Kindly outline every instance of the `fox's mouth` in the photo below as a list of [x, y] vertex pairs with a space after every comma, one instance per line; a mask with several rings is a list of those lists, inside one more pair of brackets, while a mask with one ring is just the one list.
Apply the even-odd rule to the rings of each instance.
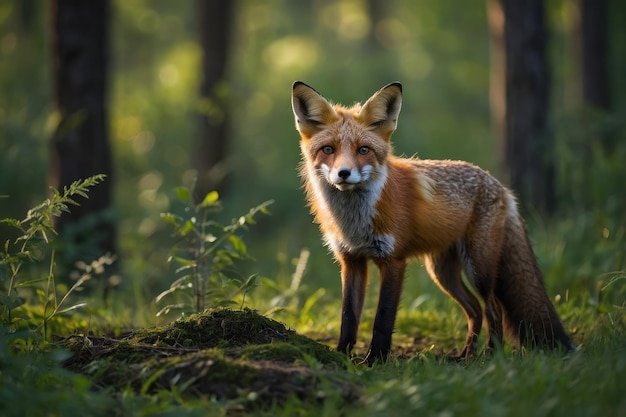
[[336, 183], [332, 183], [333, 187], [334, 186], [341, 191], [347, 191], [352, 190], [359, 184], [357, 183], [351, 183], [344, 181]]
[[337, 178], [327, 177], [327, 182], [334, 187], [340, 191], [351, 191], [365, 186], [368, 181], [368, 179], [361, 176], [361, 178], [357, 180], [356, 178]]

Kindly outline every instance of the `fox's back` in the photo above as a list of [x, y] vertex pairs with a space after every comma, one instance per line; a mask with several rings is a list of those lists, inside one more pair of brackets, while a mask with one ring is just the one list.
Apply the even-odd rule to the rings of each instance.
[[419, 183], [424, 183], [426, 190], [430, 192], [432, 198], [438, 199], [443, 203], [452, 203], [458, 206], [462, 206], [464, 210], [469, 210], [478, 203], [490, 206], [501, 201], [508, 192], [500, 182], [484, 170], [470, 163], [462, 161], [408, 159], [415, 170]]
[[387, 163], [388, 169], [388, 178], [376, 208], [377, 215], [374, 219], [375, 230], [379, 233], [387, 233], [395, 236], [395, 256], [412, 256], [445, 249], [465, 236], [471, 228], [480, 228], [487, 227], [489, 223], [503, 220], [510, 201], [507, 190], [495, 179], [483, 170], [469, 163], [457, 161], [438, 161], [390, 157]]

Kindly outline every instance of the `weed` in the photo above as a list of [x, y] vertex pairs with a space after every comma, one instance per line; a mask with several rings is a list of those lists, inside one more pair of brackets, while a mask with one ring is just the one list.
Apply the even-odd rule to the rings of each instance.
[[[85, 306], [82, 304], [66, 306], [69, 296], [90, 279], [95, 272], [99, 272], [115, 260], [112, 256], [106, 255], [95, 261], [90, 265], [84, 265], [83, 272], [72, 286], [59, 299], [54, 271], [55, 263], [55, 250], [51, 244], [57, 234], [54, 224], [54, 218], [65, 212], [69, 212], [69, 207], [78, 205], [74, 198], [78, 195], [88, 199], [88, 189], [103, 181], [106, 176], [102, 174], [75, 181], [61, 192], [51, 186], [51, 197], [29, 210], [25, 218], [21, 220], [13, 219], [4, 219], [0, 221], [15, 228], [21, 233], [13, 243], [8, 240], [4, 242], [3, 250], [0, 254], [0, 281], [4, 286], [0, 293], [0, 321], [14, 331], [18, 322], [24, 318], [15, 314], [16, 310], [25, 303], [19, 292], [20, 289], [33, 289], [38, 296], [42, 307], [40, 322], [36, 324], [36, 330], [41, 329], [45, 341], [48, 337], [48, 324], [54, 316]], [[42, 279], [24, 280], [22, 270], [28, 264], [44, 260], [47, 254], [50, 258], [46, 277]]]
[[177, 187], [176, 192], [178, 200], [185, 205], [185, 215], [181, 216], [171, 213], [162, 213], [162, 219], [173, 226], [175, 236], [181, 240], [173, 249], [168, 261], [179, 265], [175, 272], [180, 276], [167, 289], [156, 297], [157, 304], [170, 294], [182, 294], [186, 297], [182, 303], [165, 305], [156, 315], [168, 314], [171, 310], [179, 310], [183, 313], [200, 312], [206, 308], [233, 304], [233, 298], [238, 294], [242, 294], [242, 306], [247, 292], [255, 283], [257, 276], [253, 275], [244, 280], [233, 277], [235, 271], [234, 264], [236, 260], [249, 258], [246, 245], [237, 233], [251, 224], [255, 224], [254, 216], [258, 213], [268, 214], [267, 207], [273, 202], [267, 201], [252, 209], [246, 214], [235, 219], [228, 225], [223, 225], [211, 218], [212, 214], [222, 209], [217, 191], [210, 192], [198, 203], [193, 202], [191, 191], [184, 187]]

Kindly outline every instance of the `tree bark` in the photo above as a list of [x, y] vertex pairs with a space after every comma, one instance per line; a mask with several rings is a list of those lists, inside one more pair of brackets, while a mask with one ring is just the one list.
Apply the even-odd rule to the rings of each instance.
[[367, 48], [374, 48], [375, 50], [379, 50], [383, 47], [376, 35], [376, 32], [379, 25], [387, 16], [387, 12], [392, 5], [392, 0], [367, 0], [365, 5], [370, 21], [371, 27], [368, 34], [367, 43]]
[[[77, 180], [102, 173], [108, 176], [105, 181], [90, 191], [88, 199], [77, 199], [81, 206], [70, 207], [71, 212], [62, 214], [56, 225], [62, 236], [70, 240], [64, 243], [72, 245], [72, 252], [81, 252], [77, 256], [97, 257], [107, 252], [116, 253], [115, 228], [110, 216], [112, 174], [108, 127], [107, 103], [108, 37], [110, 5], [108, 0], [55, 0], [51, 2], [52, 40], [53, 101], [61, 120], [51, 140], [51, 160], [49, 174], [49, 183], [59, 190]], [[67, 259], [68, 263], [77, 259]]]
[[506, 120], [506, 53], [504, 31], [505, 20], [501, 0], [487, 0], [487, 13], [490, 37], [490, 97], [491, 120], [492, 130], [495, 137], [498, 148], [499, 162], [505, 164]]
[[504, 137], [502, 149], [511, 187], [519, 196], [522, 203], [544, 212], [553, 211], [555, 207], [553, 137], [548, 127], [550, 81], [546, 50], [548, 36], [545, 24], [544, 2], [540, 0], [499, 0], [504, 19], [504, 97]]
[[[580, 41], [582, 53], [581, 59], [582, 73], [582, 99], [585, 106], [602, 113], [608, 113], [611, 109], [611, 99], [609, 59], [610, 61], [609, 47], [607, 5], [607, 0], [579, 0], [580, 28]], [[610, 154], [614, 148], [616, 136], [607, 130], [597, 129], [598, 121], [592, 118], [590, 124], [586, 127], [589, 132], [589, 144], [596, 142], [600, 144], [602, 149], [606, 154]], [[591, 155], [591, 145], [587, 156]]]
[[580, 6], [583, 61], [583, 102], [603, 110], [609, 110], [611, 102], [609, 84], [607, 21], [607, 9], [606, 0], [580, 0]]
[[234, 8], [234, 1], [214, 1], [198, 0], [197, 4], [200, 42], [203, 54], [202, 61], [202, 77], [198, 110], [198, 131], [193, 149], [193, 158], [198, 174], [194, 197], [200, 200], [210, 191], [217, 190], [222, 194], [226, 191], [227, 166], [225, 162], [228, 150], [229, 93], [225, 79], [230, 41], [230, 32]]

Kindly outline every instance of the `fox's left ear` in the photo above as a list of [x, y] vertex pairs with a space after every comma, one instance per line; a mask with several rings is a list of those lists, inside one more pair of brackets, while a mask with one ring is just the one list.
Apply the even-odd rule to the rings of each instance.
[[362, 107], [357, 117], [359, 121], [388, 141], [397, 126], [397, 120], [401, 109], [402, 101], [402, 85], [398, 82], [394, 82], [389, 84], [382, 88], [371, 97], [367, 101]]

